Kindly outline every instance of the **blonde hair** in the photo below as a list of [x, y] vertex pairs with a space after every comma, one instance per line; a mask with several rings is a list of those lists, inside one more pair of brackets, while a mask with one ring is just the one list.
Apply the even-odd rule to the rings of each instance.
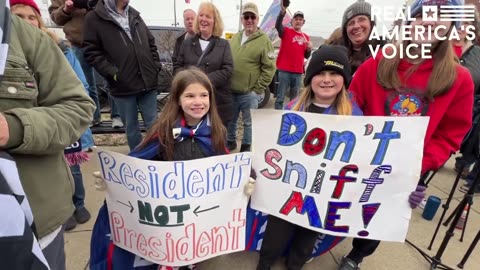
[[209, 99], [210, 107], [208, 113], [211, 125], [211, 134], [212, 146], [217, 154], [221, 154], [226, 152], [226, 130], [219, 115], [215, 101], [213, 86], [205, 73], [198, 68], [192, 66], [177, 73], [173, 79], [169, 99], [165, 107], [152, 127], [147, 133], [143, 141], [137, 148], [142, 150], [150, 141], [158, 140], [161, 145], [165, 147], [165, 151], [168, 161], [173, 160], [174, 145], [175, 141], [173, 137], [172, 130], [176, 122], [180, 116], [185, 116], [180, 104], [180, 97], [189, 85], [197, 83], [206, 88], [209, 94]]
[[194, 24], [194, 30], [196, 33], [200, 33], [199, 18], [198, 14], [199, 14], [202, 9], [204, 9], [212, 13], [214, 17], [214, 24], [212, 34], [212, 36], [219, 37], [221, 37], [223, 33], [224, 27], [223, 21], [220, 15], [220, 13], [214, 4], [210, 2], [202, 2], [199, 7], [197, 16], [196, 16]]
[[[458, 59], [449, 40], [445, 39], [438, 42], [432, 50], [432, 57], [434, 61], [433, 69], [429, 77], [426, 94], [427, 97], [431, 99], [447, 92], [453, 84], [457, 76], [456, 67], [458, 63]], [[406, 72], [405, 80], [401, 81], [398, 72], [398, 68], [401, 61], [400, 55], [398, 52], [392, 59], [382, 58], [379, 63], [377, 71], [377, 82], [383, 87], [389, 89], [393, 89], [397, 91], [404, 85], [406, 80], [418, 69], [422, 62], [414, 65]], [[406, 48], [410, 41], [403, 41], [403, 47]], [[448, 37], [454, 26], [453, 23], [447, 34]], [[401, 47], [397, 44], [397, 52]]]
[[29, 5], [19, 4], [17, 4], [11, 7], [12, 12], [13, 12], [15, 8], [28, 7], [33, 11], [36, 17], [39, 27], [39, 29], [48, 34], [57, 44], [60, 42], [60, 38], [53, 32], [47, 29], [47, 27], [44, 21], [41, 16], [36, 10], [36, 9]]
[[[352, 115], [353, 107], [346, 88], [344, 84], [341, 90], [337, 95], [335, 100], [331, 106], [335, 106], [336, 113], [339, 115]], [[311, 105], [314, 98], [314, 94], [310, 84], [306, 86], [305, 91], [302, 91], [298, 97], [296, 104], [292, 108], [293, 111], [305, 111]]]

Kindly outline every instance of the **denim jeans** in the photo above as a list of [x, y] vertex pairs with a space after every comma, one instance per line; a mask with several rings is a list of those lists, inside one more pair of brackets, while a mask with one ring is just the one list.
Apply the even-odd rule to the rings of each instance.
[[149, 129], [153, 124], [157, 117], [156, 99], [157, 91], [153, 90], [145, 93], [128, 96], [115, 96], [113, 98], [117, 105], [123, 122], [125, 126], [127, 139], [130, 150], [132, 150], [142, 141], [142, 137], [139, 125], [138, 116], [139, 109], [147, 129]]
[[290, 89], [290, 93], [289, 96], [291, 100], [297, 97], [301, 83], [301, 78], [302, 74], [294, 73], [278, 70], [278, 78], [279, 84], [277, 90], [275, 105], [275, 109], [279, 110], [283, 110], [284, 106], [284, 100], [287, 90]]
[[257, 94], [253, 91], [246, 94], [232, 94], [233, 100], [233, 119], [228, 123], [227, 128], [227, 140], [232, 142], [236, 141], [236, 136], [238, 118], [241, 111], [242, 114], [243, 130], [243, 135], [242, 144], [247, 145], [251, 145], [252, 141], [252, 121], [250, 109], [257, 109], [259, 100]]
[[84, 56], [84, 49], [75, 46], [71, 46], [73, 51], [79, 61], [85, 76], [88, 86], [87, 90], [91, 99], [93, 100], [96, 106], [96, 111], [95, 109], [93, 120], [96, 121], [101, 121], [101, 116], [100, 107], [98, 95], [96, 87], [96, 83], [94, 75], [94, 70], [92, 66], [87, 62]]
[[115, 101], [112, 96], [108, 92], [108, 100], [111, 110], [111, 119], [117, 118], [121, 118], [120, 113], [117, 106]]
[[85, 195], [85, 191], [83, 183], [83, 179], [80, 167], [80, 165], [74, 165], [70, 167], [71, 173], [74, 179], [74, 183], [75, 189], [73, 196], [73, 202], [76, 209], [79, 209], [84, 207]]

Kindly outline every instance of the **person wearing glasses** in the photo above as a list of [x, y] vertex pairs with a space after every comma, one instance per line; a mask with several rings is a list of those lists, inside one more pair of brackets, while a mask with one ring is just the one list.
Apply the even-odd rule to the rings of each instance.
[[276, 94], [275, 109], [282, 110], [284, 106], [284, 100], [287, 90], [290, 89], [289, 99], [292, 100], [298, 96], [301, 83], [301, 78], [304, 71], [304, 59], [308, 59], [310, 56], [312, 48], [312, 44], [308, 35], [301, 31], [305, 21], [303, 12], [299, 11], [295, 12], [291, 21], [292, 28], [288, 27], [284, 27], [282, 23], [289, 3], [289, 1], [282, 1], [282, 8], [277, 18], [275, 26], [282, 41], [276, 63], [278, 71], [278, 77], [279, 83]]
[[258, 8], [256, 4], [249, 2], [244, 5], [242, 9], [242, 17], [241, 21], [244, 29], [234, 35], [230, 43], [234, 65], [231, 88], [233, 97], [233, 118], [230, 122], [227, 128], [228, 132], [227, 145], [230, 150], [237, 149], [236, 137], [238, 115], [242, 112], [243, 130], [243, 136], [240, 151], [250, 151], [252, 140], [252, 125], [250, 109], [258, 109], [258, 95], [263, 93], [270, 83], [275, 73], [274, 50], [272, 43], [268, 36], [258, 28], [259, 17]]

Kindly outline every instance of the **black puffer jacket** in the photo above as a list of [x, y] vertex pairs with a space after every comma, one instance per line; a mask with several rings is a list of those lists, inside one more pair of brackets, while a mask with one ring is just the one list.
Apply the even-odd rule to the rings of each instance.
[[[152, 90], [157, 90], [158, 80], [158, 73], [161, 67], [160, 61], [154, 37], [150, 32], [141, 17], [138, 11], [129, 6], [129, 25], [132, 38], [131, 40], [123, 28], [110, 15], [103, 0], [96, 5], [94, 12], [88, 12], [85, 20], [84, 31], [84, 38], [83, 42], [85, 50], [85, 56], [88, 62], [108, 81], [112, 96], [120, 96], [133, 95]], [[116, 74], [116, 80], [113, 78]]]
[[224, 125], [225, 125], [233, 118], [233, 104], [230, 86], [233, 69], [233, 61], [229, 42], [223, 39], [216, 37], [212, 37], [209, 45], [201, 62], [197, 65], [198, 60], [202, 54], [202, 50], [200, 44], [198, 34], [197, 36], [184, 40], [174, 64], [175, 73], [184, 68], [191, 66], [197, 66], [205, 72], [214, 86], [216, 104]]

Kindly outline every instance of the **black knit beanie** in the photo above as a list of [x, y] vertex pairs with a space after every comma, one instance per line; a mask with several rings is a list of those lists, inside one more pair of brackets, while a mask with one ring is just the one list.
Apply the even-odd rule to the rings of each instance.
[[370, 20], [371, 14], [371, 4], [362, 0], [358, 0], [358, 1], [350, 5], [345, 11], [343, 15], [342, 23], [342, 27], [345, 28], [349, 20], [356, 16], [363, 15], [367, 16]]
[[306, 86], [310, 84], [313, 77], [323, 71], [326, 70], [336, 71], [343, 76], [345, 86], [348, 87], [351, 79], [351, 70], [348, 58], [348, 54], [347, 50], [344, 46], [336, 45], [321, 45], [320, 48], [313, 53], [308, 66], [306, 72], [304, 80], [304, 85]]

